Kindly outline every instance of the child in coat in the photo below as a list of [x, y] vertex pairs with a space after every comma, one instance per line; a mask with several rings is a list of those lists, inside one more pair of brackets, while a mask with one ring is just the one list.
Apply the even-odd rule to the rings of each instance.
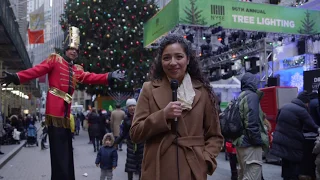
[[314, 148], [312, 153], [317, 155], [316, 158], [315, 162], [316, 168], [315, 172], [316, 176], [316, 179], [319, 180], [320, 180], [320, 137], [319, 135], [316, 139]]
[[101, 147], [97, 155], [96, 161], [95, 163], [98, 168], [100, 165], [101, 171], [100, 180], [105, 180], [105, 177], [107, 177], [107, 180], [112, 180], [113, 174], [113, 172], [112, 172], [117, 166], [118, 156], [116, 148], [113, 147], [114, 141], [114, 137], [112, 133], [108, 133], [104, 135], [103, 140], [103, 147]]

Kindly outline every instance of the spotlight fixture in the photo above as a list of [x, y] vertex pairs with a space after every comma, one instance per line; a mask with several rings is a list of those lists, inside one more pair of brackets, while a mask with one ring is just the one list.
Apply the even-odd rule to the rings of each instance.
[[192, 34], [188, 34], [190, 35], [186, 35], [186, 39], [192, 43], [194, 42], [194, 35]]
[[208, 45], [211, 41], [211, 34], [204, 34], [203, 38], [207, 43]]
[[204, 44], [200, 46], [201, 50], [201, 56], [205, 57], [210, 56], [211, 53], [210, 53], [212, 49], [212, 47], [208, 44], [206, 44], [208, 45]]
[[221, 31], [222, 31], [223, 28], [220, 26], [217, 27], [212, 29], [211, 32], [213, 34], [215, 34]]

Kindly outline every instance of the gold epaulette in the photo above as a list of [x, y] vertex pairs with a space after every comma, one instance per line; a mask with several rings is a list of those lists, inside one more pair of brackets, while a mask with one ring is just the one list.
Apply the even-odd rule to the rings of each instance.
[[53, 61], [57, 62], [62, 63], [63, 59], [63, 57], [58, 54], [54, 53], [50, 54], [50, 55], [47, 59], [48, 62], [55, 62]]
[[81, 65], [75, 64], [73, 65], [77, 68], [75, 69], [78, 70], [84, 71], [84, 69]]

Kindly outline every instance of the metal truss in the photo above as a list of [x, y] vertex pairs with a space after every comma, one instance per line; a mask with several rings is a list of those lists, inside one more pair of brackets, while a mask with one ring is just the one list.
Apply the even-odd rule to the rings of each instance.
[[228, 51], [215, 56], [208, 57], [201, 60], [202, 67], [204, 70], [204, 72], [209, 72], [209, 69], [212, 68], [216, 67], [220, 67], [224, 64], [231, 63], [242, 59], [246, 56], [259, 56], [260, 61], [259, 68], [259, 75], [260, 83], [264, 84], [265, 83], [267, 82], [268, 77], [272, 76], [273, 74], [273, 64], [272, 62], [269, 66], [268, 60], [272, 55], [273, 57], [273, 42], [275, 41], [266, 38], [255, 41], [252, 41], [237, 48], [232, 49]]

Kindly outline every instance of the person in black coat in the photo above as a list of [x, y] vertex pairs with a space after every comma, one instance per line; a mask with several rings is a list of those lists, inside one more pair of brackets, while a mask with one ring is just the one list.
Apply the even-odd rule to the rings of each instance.
[[315, 123], [319, 126], [320, 126], [320, 111], [319, 106], [318, 93], [316, 92], [312, 92], [310, 95], [310, 101], [309, 105], [310, 113]]
[[125, 167], [125, 172], [129, 173], [128, 174], [128, 180], [132, 180], [133, 178], [133, 173], [138, 173], [139, 175], [139, 180], [141, 177], [141, 167], [143, 156], [144, 145], [143, 143], [139, 144], [133, 143], [130, 138], [129, 133], [135, 109], [136, 103], [137, 103], [135, 99], [128, 99], [126, 103], [128, 110], [124, 119], [122, 126], [122, 132], [115, 142], [116, 146], [124, 139], [127, 139], [127, 155]]
[[99, 124], [100, 128], [100, 144], [101, 146], [103, 142], [102, 140], [104, 136], [107, 132], [106, 126], [106, 122], [107, 118], [106, 120], [106, 115], [102, 113], [102, 110], [99, 110], [98, 112], [100, 119], [100, 126]]
[[98, 114], [97, 113], [96, 109], [93, 108], [91, 113], [88, 116], [88, 120], [89, 126], [88, 130], [91, 138], [91, 142], [92, 142], [94, 148], [94, 152], [95, 152], [100, 149], [99, 148], [101, 139], [100, 138], [101, 131], [100, 130], [100, 118]]
[[280, 110], [278, 114], [277, 120], [277, 124], [275, 129], [272, 147], [270, 153], [278, 157], [282, 158], [282, 176], [284, 180], [298, 180], [299, 172], [299, 164], [301, 163], [303, 156], [303, 141], [304, 143], [303, 127], [304, 125], [316, 133], [319, 127], [319, 126], [315, 124], [312, 118], [308, 112], [308, 105], [310, 101], [310, 96], [305, 92], [301, 92], [297, 98], [293, 99], [291, 103], [284, 105]]

